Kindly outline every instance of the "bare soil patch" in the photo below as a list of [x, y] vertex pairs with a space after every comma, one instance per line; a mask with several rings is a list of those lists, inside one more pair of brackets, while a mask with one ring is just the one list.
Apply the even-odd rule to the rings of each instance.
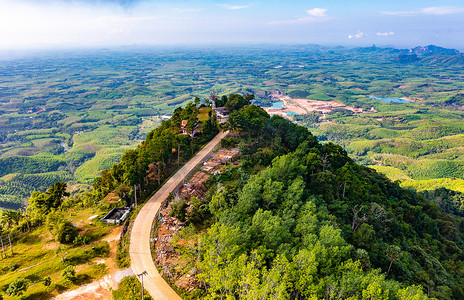
[[[77, 300], [84, 299], [95, 300], [93, 299], [108, 300], [113, 299], [111, 291], [118, 288], [118, 284], [124, 277], [134, 275], [131, 269], [120, 270], [116, 265], [115, 258], [120, 237], [121, 237], [122, 226], [117, 226], [103, 240], [108, 242], [110, 247], [110, 253], [108, 258], [104, 259], [98, 258], [93, 261], [98, 264], [103, 263], [106, 265], [109, 274], [91, 283], [83, 285], [74, 290], [68, 291], [57, 296], [51, 299], [62, 300]], [[75, 267], [77, 272], [87, 266], [86, 264]]]
[[358, 113], [362, 113], [364, 112], [362, 108], [356, 108], [334, 101], [326, 101], [307, 99], [293, 99], [288, 96], [283, 95], [276, 96], [276, 100], [282, 101], [282, 108], [263, 108], [271, 115], [279, 115], [286, 118], [290, 118], [287, 112], [300, 114], [301, 115], [307, 114], [311, 112], [320, 112], [326, 114], [331, 112], [336, 109], [346, 109]]

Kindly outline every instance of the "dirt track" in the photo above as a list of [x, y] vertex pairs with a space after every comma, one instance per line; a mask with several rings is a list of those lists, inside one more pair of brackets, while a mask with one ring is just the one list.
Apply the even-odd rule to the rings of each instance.
[[143, 276], [144, 286], [153, 299], [157, 300], [160, 299], [181, 299], [176, 293], [163, 279], [156, 268], [151, 255], [150, 246], [150, 234], [155, 215], [159, 209], [161, 203], [186, 176], [211, 152], [229, 132], [221, 132], [199, 152], [163, 185], [154, 196], [150, 198], [137, 215], [131, 232], [130, 243], [130, 251], [131, 267], [135, 274], [139, 274], [145, 271], [149, 274]]

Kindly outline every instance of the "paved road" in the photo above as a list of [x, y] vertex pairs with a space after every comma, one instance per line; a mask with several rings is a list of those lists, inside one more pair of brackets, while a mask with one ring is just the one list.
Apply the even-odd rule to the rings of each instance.
[[153, 299], [157, 300], [166, 299], [181, 299], [176, 293], [163, 279], [156, 268], [150, 252], [150, 234], [155, 215], [159, 209], [162, 202], [185, 177], [190, 172], [218, 145], [222, 138], [226, 136], [228, 132], [221, 132], [211, 141], [187, 163], [162, 186], [155, 195], [150, 198], [137, 215], [132, 228], [130, 239], [130, 248], [129, 250], [131, 262], [131, 267], [135, 274], [139, 274], [145, 271], [149, 274], [143, 276], [144, 286]]

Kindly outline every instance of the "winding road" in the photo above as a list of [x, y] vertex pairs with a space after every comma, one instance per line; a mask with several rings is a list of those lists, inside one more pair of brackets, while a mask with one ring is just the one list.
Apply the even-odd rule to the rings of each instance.
[[[150, 235], [155, 216], [159, 209], [161, 204], [169, 195], [182, 181], [188, 174], [204, 160], [229, 132], [221, 132], [212, 140], [178, 171], [152, 196], [142, 208], [138, 214], [135, 220], [131, 231], [129, 252], [131, 261], [131, 268], [135, 274], [140, 274], [146, 271], [148, 273], [143, 276], [143, 283], [145, 288], [154, 300], [158, 300], [167, 299], [171, 300], [176, 299], [181, 299], [176, 293], [164, 280], [159, 273], [152, 258], [150, 248]], [[138, 277], [139, 281], [142, 278]]]

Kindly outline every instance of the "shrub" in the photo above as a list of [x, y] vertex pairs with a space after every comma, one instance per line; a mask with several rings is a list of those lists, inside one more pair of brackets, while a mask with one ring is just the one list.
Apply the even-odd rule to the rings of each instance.
[[227, 137], [223, 139], [222, 139], [220, 143], [221, 143], [221, 147], [229, 149], [235, 147], [238, 143], [238, 139], [234, 137]]
[[14, 271], [20, 267], [20, 265], [16, 263], [12, 264], [9, 268], [9, 271]]
[[89, 243], [90, 239], [89, 237], [81, 235], [77, 235], [74, 240], [73, 243], [75, 245], [85, 245]]
[[75, 279], [76, 274], [73, 266], [68, 266], [62, 271], [61, 276], [63, 276], [63, 278], [70, 282], [73, 282]]
[[105, 257], [109, 255], [109, 251], [110, 251], [108, 243], [105, 241], [103, 241], [98, 243], [93, 247], [92, 248], [93, 253], [94, 251], [94, 256]]
[[173, 217], [177, 218], [179, 221], [184, 222], [185, 220], [187, 204], [184, 199], [180, 198], [179, 198], [175, 200], [174, 201], [171, 205], [171, 211], [170, 216]]
[[51, 285], [51, 278], [48, 276], [44, 278], [43, 281], [43, 285], [47, 287]]
[[59, 242], [63, 244], [67, 244], [72, 243], [75, 239], [77, 235], [77, 228], [69, 221], [65, 219], [61, 213], [57, 211], [58, 212], [53, 212], [48, 215], [46, 221], [46, 228], [54, 235], [55, 241]]
[[56, 241], [57, 241], [63, 244], [68, 244], [73, 242], [74, 241], [77, 234], [77, 229], [70, 221], [66, 220], [61, 220], [55, 227], [53, 233]]
[[24, 292], [27, 290], [28, 286], [28, 282], [26, 279], [22, 278], [18, 278], [11, 282], [7, 289], [6, 294], [9, 296], [21, 296], [23, 292]]

